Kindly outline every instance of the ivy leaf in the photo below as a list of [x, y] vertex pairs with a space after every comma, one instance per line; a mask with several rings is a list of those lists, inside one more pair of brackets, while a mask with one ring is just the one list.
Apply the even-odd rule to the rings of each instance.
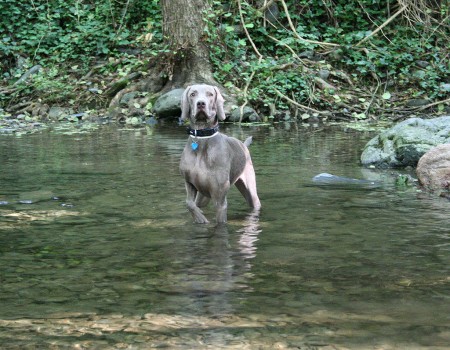
[[384, 100], [388, 100], [392, 97], [391, 96], [390, 92], [385, 92], [382, 96], [382, 97]]

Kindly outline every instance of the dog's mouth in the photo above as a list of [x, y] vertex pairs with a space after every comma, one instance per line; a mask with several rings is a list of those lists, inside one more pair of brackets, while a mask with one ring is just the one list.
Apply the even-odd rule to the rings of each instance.
[[198, 110], [196, 115], [195, 116], [196, 120], [204, 120], [204, 121], [208, 120], [208, 115], [205, 109], [203, 108], [199, 108], [199, 110]]

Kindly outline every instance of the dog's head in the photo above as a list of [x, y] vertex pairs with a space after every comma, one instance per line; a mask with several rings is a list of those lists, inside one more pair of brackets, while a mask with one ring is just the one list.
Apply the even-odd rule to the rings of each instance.
[[224, 105], [224, 99], [220, 93], [218, 88], [213, 86], [203, 84], [201, 85], [196, 85], [188, 86], [184, 92], [182, 97], [181, 106], [182, 113], [181, 116], [181, 120], [185, 120], [189, 119], [193, 125], [201, 124], [210, 126], [214, 126], [218, 120], [225, 120]]

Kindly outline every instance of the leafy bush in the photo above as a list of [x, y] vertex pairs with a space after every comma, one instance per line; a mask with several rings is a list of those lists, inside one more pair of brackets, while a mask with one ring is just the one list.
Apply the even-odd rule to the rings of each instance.
[[[337, 99], [330, 99], [330, 92], [314, 88], [314, 78], [318, 70], [323, 68], [350, 73], [351, 80], [358, 85], [372, 86], [378, 84], [403, 92], [408, 91], [411, 96], [423, 95], [431, 99], [442, 98], [446, 92], [440, 91], [440, 84], [448, 82], [450, 71], [448, 60], [450, 49], [445, 44], [450, 36], [450, 27], [445, 20], [449, 14], [448, 6], [440, 2], [409, 2], [399, 1], [400, 5], [406, 4], [403, 12], [379, 32], [362, 43], [365, 38], [384, 23], [400, 8], [397, 2], [378, 0], [356, 0], [332, 2], [317, 0], [285, 0], [288, 12], [284, 11], [281, 0], [276, 2], [275, 9], [279, 14], [275, 19], [267, 20], [267, 9], [265, 15], [258, 10], [262, 1], [241, 1], [241, 8], [250, 37], [263, 57], [262, 63], [250, 45], [248, 36], [244, 33], [239, 14], [238, 1], [231, 4], [220, 1], [214, 1], [215, 18], [220, 18], [219, 33], [211, 38], [213, 44], [212, 58], [219, 80], [229, 82], [241, 88], [247, 84], [252, 72], [256, 72], [250, 85], [248, 96], [254, 104], [276, 100], [275, 89], [301, 103], [313, 103], [327, 107]], [[425, 61], [429, 66], [419, 66], [418, 61]], [[323, 45], [319, 43], [329, 43], [335, 45]], [[295, 30], [290, 27], [289, 18]], [[289, 66], [287, 62], [295, 63]]]
[[[67, 1], [59, 0], [35, 0], [30, 2], [11, 0], [3, 0], [0, 4], [0, 15], [3, 19], [0, 23], [0, 52], [4, 52], [0, 57], [6, 68], [11, 66], [18, 55], [30, 59], [32, 63], [59, 62], [74, 60], [87, 64], [99, 57], [119, 54], [121, 48], [136, 44], [136, 38], [145, 33], [152, 25], [151, 30], [157, 30], [161, 23], [161, 16], [158, 1], [154, 0], [118, 1], [71, 0]], [[3, 74], [9, 74], [4, 69]], [[158, 39], [158, 35], [153, 38]]]

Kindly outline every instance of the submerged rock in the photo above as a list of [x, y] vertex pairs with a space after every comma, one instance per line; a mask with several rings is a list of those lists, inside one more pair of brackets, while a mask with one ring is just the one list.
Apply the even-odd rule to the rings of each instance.
[[327, 173], [322, 173], [313, 177], [312, 181], [316, 184], [321, 185], [338, 186], [336, 187], [347, 186], [353, 186], [365, 188], [376, 188], [381, 186], [381, 183], [374, 181], [362, 179], [357, 179], [345, 177], [338, 176]]
[[430, 149], [440, 144], [446, 143], [450, 143], [450, 115], [432, 119], [412, 118], [404, 121], [375, 137], [366, 144], [361, 156], [361, 163], [366, 166], [370, 165], [374, 165], [378, 167], [397, 167], [416, 166], [421, 156], [425, 154]]
[[443, 189], [450, 190], [450, 144], [444, 144], [433, 148], [423, 155], [419, 160], [416, 171], [420, 182], [424, 188], [431, 191], [435, 191]]

